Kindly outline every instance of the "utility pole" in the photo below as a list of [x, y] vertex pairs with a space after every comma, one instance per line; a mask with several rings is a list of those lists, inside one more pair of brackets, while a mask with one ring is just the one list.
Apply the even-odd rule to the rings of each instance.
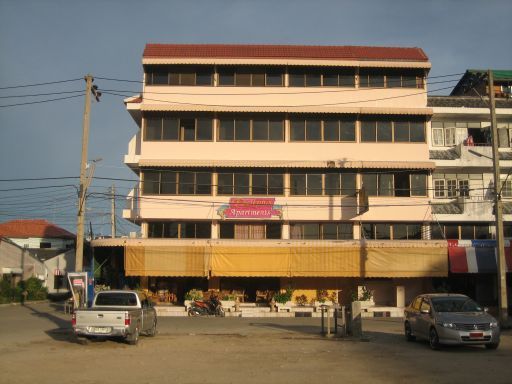
[[495, 189], [494, 198], [496, 237], [498, 281], [498, 294], [499, 318], [502, 325], [508, 324], [508, 304], [507, 293], [506, 270], [506, 264], [504, 246], [503, 217], [501, 194], [502, 187], [500, 177], [499, 150], [497, 123], [495, 110], [494, 87], [493, 74], [492, 70], [488, 70], [488, 87], [490, 106], [492, 137], [493, 166], [494, 176], [494, 185]]
[[[87, 181], [91, 182], [87, 178], [86, 172], [87, 168], [87, 157], [89, 136], [90, 114], [91, 94], [93, 94], [98, 102], [101, 93], [97, 91], [98, 87], [92, 85], [94, 78], [89, 74], [84, 77], [86, 82], [85, 101], [83, 120], [82, 151], [81, 154], [80, 179], [80, 185], [78, 193], [79, 196], [78, 203], [76, 245], [75, 271], [81, 272], [83, 268], [84, 233], [84, 225], [85, 205], [87, 186]], [[94, 171], [92, 168], [91, 176]]]
[[83, 121], [82, 148], [81, 157], [80, 180], [77, 221], [77, 237], [75, 265], [75, 271], [81, 272], [83, 268], [84, 233], [85, 196], [86, 192], [85, 184], [86, 178], [86, 174], [87, 158], [89, 135], [91, 94], [93, 78], [91, 74], [85, 76], [86, 83], [85, 102]]
[[116, 238], [116, 225], [115, 206], [115, 186], [113, 183], [111, 191], [111, 236], [112, 238]]

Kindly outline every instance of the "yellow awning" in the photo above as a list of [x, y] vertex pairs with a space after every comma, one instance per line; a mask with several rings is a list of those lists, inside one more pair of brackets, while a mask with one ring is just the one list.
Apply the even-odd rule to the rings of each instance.
[[286, 277], [290, 275], [290, 250], [286, 247], [259, 247], [255, 248], [249, 247], [232, 247], [218, 246], [212, 248], [211, 261], [211, 276], [230, 276], [253, 277]]
[[169, 247], [157, 246], [135, 247], [127, 246], [125, 249], [125, 276], [207, 276], [208, 272], [207, 264], [206, 260], [205, 247], [199, 246], [179, 246]]
[[359, 248], [347, 247], [299, 247], [291, 249], [291, 277], [356, 277], [360, 276], [360, 252]]
[[407, 248], [361, 248], [363, 261], [361, 265], [361, 277], [443, 277], [448, 276], [448, 265], [447, 248], [435, 247]]
[[200, 245], [168, 246], [159, 245], [145, 246], [125, 246], [125, 272], [127, 276], [188, 276], [247, 277], [411, 277], [440, 277], [448, 275], [448, 265], [447, 248], [445, 244], [433, 244], [429, 246], [422, 244], [374, 242], [359, 246], [351, 242], [343, 245], [326, 246], [302, 245], [291, 245], [260, 246], [252, 245], [240, 246], [215, 245], [205, 246]]

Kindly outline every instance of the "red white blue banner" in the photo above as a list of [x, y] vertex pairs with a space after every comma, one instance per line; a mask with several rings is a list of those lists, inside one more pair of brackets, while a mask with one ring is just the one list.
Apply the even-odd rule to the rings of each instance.
[[[495, 240], [448, 240], [448, 250], [450, 269], [451, 273], [497, 273], [497, 259], [496, 244]], [[505, 255], [507, 271], [512, 273], [512, 254], [509, 240], [505, 242]]]

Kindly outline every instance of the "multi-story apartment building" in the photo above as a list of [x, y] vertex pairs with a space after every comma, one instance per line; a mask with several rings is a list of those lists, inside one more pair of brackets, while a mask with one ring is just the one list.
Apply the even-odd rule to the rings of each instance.
[[[431, 239], [447, 239], [449, 245], [450, 273], [445, 282], [451, 289], [466, 292], [485, 304], [497, 301], [497, 275], [495, 253], [495, 234], [493, 158], [491, 143], [492, 137], [486, 71], [469, 70], [455, 87], [450, 96], [430, 96], [427, 104], [434, 109], [431, 125], [431, 144], [430, 159], [437, 163], [432, 176], [433, 194], [432, 205], [433, 219], [431, 230]], [[506, 89], [512, 79], [512, 71], [497, 71], [493, 74], [496, 80], [495, 84], [496, 108], [501, 176], [501, 184], [498, 189], [504, 202], [504, 230], [505, 238], [512, 239], [512, 135], [512, 102]], [[506, 257], [509, 265], [508, 270], [512, 271], [512, 258], [510, 254], [509, 241], [506, 241]], [[509, 272], [508, 277], [508, 286], [512, 285]]]
[[335, 46], [210, 45], [147, 44], [143, 56], [144, 78], [143, 93], [125, 100], [126, 107], [140, 129], [129, 144], [125, 162], [140, 178], [140, 184], [130, 193], [131, 205], [123, 217], [141, 225], [142, 238], [94, 241], [96, 248], [117, 246], [123, 253], [125, 274], [139, 279], [142, 286], [168, 287], [181, 298], [189, 288], [243, 290], [248, 301], [256, 300], [256, 291], [291, 288], [312, 298], [317, 290], [337, 290], [344, 299], [363, 284], [373, 290], [377, 304], [401, 306], [418, 292], [431, 289], [432, 277], [448, 277], [447, 241], [430, 239], [432, 212], [430, 202], [434, 197], [431, 179], [436, 159], [431, 159], [429, 130], [432, 108], [427, 105], [426, 77], [431, 65], [422, 49]]

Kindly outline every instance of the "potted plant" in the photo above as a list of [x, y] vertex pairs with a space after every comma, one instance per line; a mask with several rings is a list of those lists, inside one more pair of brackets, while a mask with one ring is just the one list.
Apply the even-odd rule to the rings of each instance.
[[194, 288], [185, 293], [184, 300], [184, 304], [187, 310], [189, 309], [192, 301], [199, 300], [203, 299], [203, 292], [199, 289]]
[[362, 309], [370, 307], [375, 305], [373, 298], [373, 292], [365, 286], [359, 286], [358, 289], [357, 294], [356, 292], [352, 292], [352, 301], [359, 301]]
[[308, 299], [306, 295], [302, 294], [303, 295], [297, 296], [295, 298], [295, 302], [296, 302], [298, 306], [306, 306], [304, 305], [308, 304]]
[[225, 311], [232, 311], [232, 310], [235, 306], [236, 300], [236, 296], [232, 294], [222, 294], [220, 298], [220, 302]]
[[314, 302], [315, 309], [318, 311], [318, 310], [321, 305], [325, 305], [332, 306], [336, 301], [337, 303], [337, 291], [333, 291], [330, 295], [327, 290], [323, 289], [318, 289], [316, 292], [316, 299]]
[[276, 304], [275, 305], [277, 309], [277, 313], [283, 310], [287, 310], [289, 313], [291, 310], [291, 308], [293, 304], [291, 300], [293, 295], [293, 291], [291, 288], [287, 288], [284, 292], [281, 292], [274, 295], [273, 300]]

